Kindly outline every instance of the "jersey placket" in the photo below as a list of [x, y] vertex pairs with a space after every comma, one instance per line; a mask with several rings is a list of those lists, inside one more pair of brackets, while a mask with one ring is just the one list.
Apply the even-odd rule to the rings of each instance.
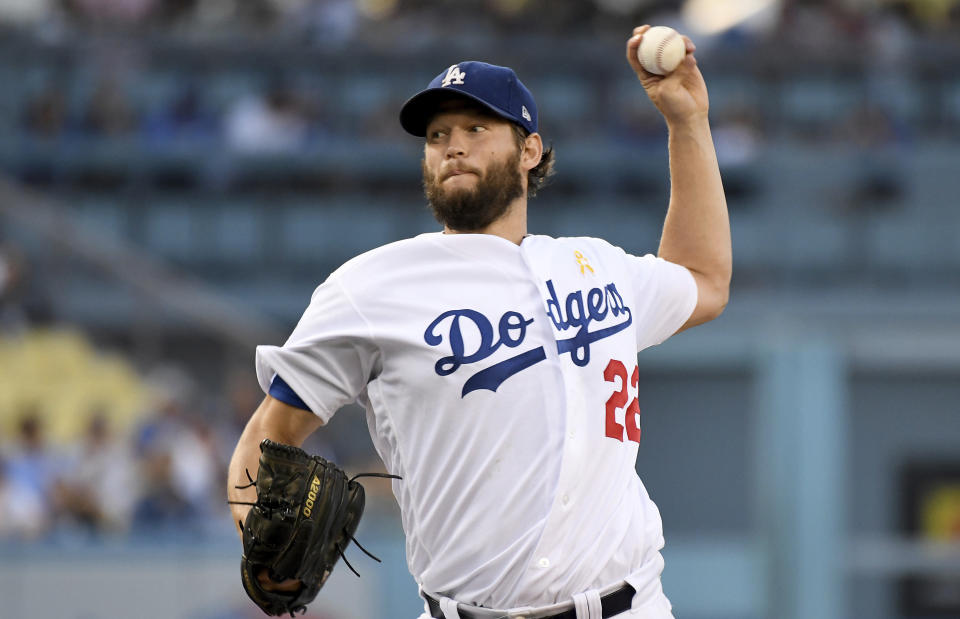
[[564, 421], [562, 459], [552, 505], [538, 546], [527, 569], [526, 580], [528, 585], [535, 582], [545, 593], [562, 586], [555, 575], [565, 573], [565, 567], [577, 561], [576, 557], [561, 556], [558, 549], [568, 545], [571, 537], [576, 535], [576, 530], [569, 518], [572, 508], [583, 499], [584, 485], [590, 479], [583, 473], [589, 470], [586, 435], [588, 431], [587, 399], [577, 372], [582, 369], [560, 356], [556, 343], [562, 335], [547, 313], [544, 299], [549, 297], [547, 285], [536, 267], [536, 257], [531, 253], [536, 244], [534, 239], [528, 239], [521, 247], [521, 253], [531, 278], [542, 296], [536, 323], [542, 325], [544, 341], [549, 343], [546, 351], [548, 362], [559, 372], [563, 390]]

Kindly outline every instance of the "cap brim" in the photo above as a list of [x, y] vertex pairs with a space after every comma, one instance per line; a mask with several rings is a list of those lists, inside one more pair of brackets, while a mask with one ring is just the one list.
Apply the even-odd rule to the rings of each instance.
[[400, 113], [400, 123], [404, 130], [417, 137], [425, 137], [427, 125], [441, 101], [453, 98], [463, 98], [477, 103], [482, 107], [507, 120], [515, 123], [519, 121], [503, 110], [494, 106], [471, 94], [447, 87], [436, 87], [424, 90], [410, 98], [402, 107]]

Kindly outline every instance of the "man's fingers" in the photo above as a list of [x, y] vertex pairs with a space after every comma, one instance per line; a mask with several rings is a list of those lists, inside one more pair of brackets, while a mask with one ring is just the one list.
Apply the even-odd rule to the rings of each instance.
[[689, 37], [685, 35], [681, 35], [685, 43], [686, 50], [687, 54], [691, 54], [696, 51], [696, 46], [693, 42]]
[[635, 35], [627, 40], [626, 55], [628, 62], [633, 66], [635, 62], [638, 66], [639, 64], [637, 57], [637, 52], [642, 36], [640, 35]]
[[654, 75], [646, 71], [640, 63], [637, 55], [637, 51], [642, 40], [643, 34], [652, 27], [648, 25], [645, 25], [634, 28], [633, 35], [627, 40], [626, 49], [626, 58], [629, 64], [637, 74], [640, 79], [644, 79], [654, 77]]
[[282, 582], [276, 582], [270, 578], [266, 569], [264, 569], [256, 575], [259, 583], [264, 590], [271, 591], [293, 592], [298, 591], [301, 585], [298, 579], [289, 579]]

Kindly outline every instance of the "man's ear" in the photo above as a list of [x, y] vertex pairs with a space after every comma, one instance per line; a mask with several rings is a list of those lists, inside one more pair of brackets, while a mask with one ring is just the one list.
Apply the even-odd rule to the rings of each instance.
[[532, 133], [525, 138], [523, 150], [520, 157], [521, 166], [528, 171], [536, 167], [541, 161], [543, 154], [543, 144], [542, 139], [539, 133]]

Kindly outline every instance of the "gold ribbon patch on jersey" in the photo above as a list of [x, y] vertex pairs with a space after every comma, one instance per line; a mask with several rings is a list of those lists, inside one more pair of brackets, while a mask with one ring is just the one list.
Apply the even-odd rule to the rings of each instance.
[[579, 251], [575, 251], [574, 254], [575, 258], [580, 270], [581, 274], [585, 274], [587, 269], [594, 275], [594, 269], [590, 265], [586, 257]]

